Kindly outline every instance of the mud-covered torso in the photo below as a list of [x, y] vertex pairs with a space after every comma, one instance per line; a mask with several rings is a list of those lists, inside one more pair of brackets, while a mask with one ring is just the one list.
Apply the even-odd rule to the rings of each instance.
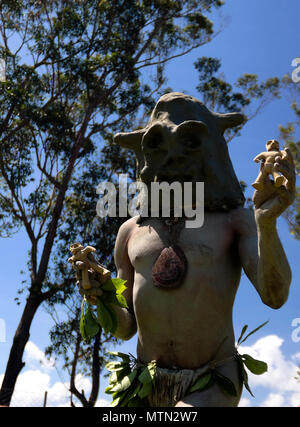
[[[184, 219], [173, 225], [168, 224], [162, 219], [151, 218], [136, 226], [128, 242], [128, 254], [135, 271], [133, 294], [134, 309], [137, 321], [139, 338], [138, 347], [138, 356], [145, 362], [155, 359], [163, 366], [175, 366], [189, 368], [196, 368], [211, 359], [221, 341], [228, 336], [217, 357], [226, 356], [233, 351], [234, 341], [232, 326], [232, 308], [236, 291], [239, 284], [241, 269], [230, 213], [206, 213], [203, 227], [196, 229], [184, 227]], [[158, 286], [155, 282], [153, 272], [158, 272], [171, 283], [173, 274], [175, 282], [180, 274], [180, 269], [185, 269], [183, 276], [175, 286]], [[167, 270], [173, 267], [175, 272], [164, 271], [164, 264]], [[157, 263], [161, 256], [163, 262]], [[173, 247], [178, 249], [172, 252]]]

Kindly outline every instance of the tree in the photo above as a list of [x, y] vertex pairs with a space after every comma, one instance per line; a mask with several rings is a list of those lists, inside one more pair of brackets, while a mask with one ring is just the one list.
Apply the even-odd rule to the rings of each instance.
[[[89, 161], [95, 149], [101, 147], [101, 141], [110, 141], [115, 129], [121, 130], [130, 126], [143, 108], [150, 107], [152, 94], [157, 92], [164, 80], [164, 64], [175, 56], [183, 55], [209, 41], [214, 35], [213, 25], [207, 16], [223, 4], [220, 0], [177, 1], [167, 0], [82, 0], [78, 1], [64, 0], [3, 0], [0, 6], [1, 58], [6, 62], [6, 81], [0, 83], [0, 130], [1, 234], [11, 233], [22, 227], [26, 230], [31, 245], [28, 263], [29, 274], [26, 303], [14, 337], [0, 393], [0, 404], [9, 405], [18, 375], [23, 367], [22, 357], [34, 316], [42, 303], [55, 295], [61, 288], [58, 281], [47, 280], [48, 268], [55, 256], [53, 252], [58, 230], [64, 222], [64, 203], [69, 194], [69, 188], [79, 164]], [[143, 84], [142, 69], [155, 65], [157, 72], [151, 81]], [[63, 286], [71, 286], [67, 280]]]
[[[81, 241], [96, 247], [98, 253], [101, 257], [100, 261], [114, 273], [113, 251], [116, 234], [121, 224], [127, 218], [97, 218], [95, 208], [97, 201], [96, 187], [100, 182], [115, 180], [118, 173], [126, 171], [133, 180], [135, 165], [133, 157], [124, 152], [121, 158], [119, 152], [103, 148], [101, 163], [91, 161], [86, 165], [81, 167], [70, 186], [69, 195], [65, 200], [64, 215], [65, 219], [63, 224], [57, 231], [58, 242], [55, 246], [55, 259], [52, 266], [48, 270], [48, 288], [52, 287], [50, 280], [60, 278], [61, 283], [67, 283], [71, 285], [62, 287], [60, 291], [52, 295], [43, 305], [54, 321], [54, 326], [50, 332], [51, 343], [46, 349], [46, 355], [63, 361], [61, 370], [67, 373], [71, 398], [70, 405], [75, 407], [75, 402], [72, 396], [76, 396], [83, 407], [91, 407], [96, 403], [100, 384], [100, 373], [109, 359], [107, 349], [120, 341], [110, 334], [105, 334], [101, 327], [96, 336], [87, 343], [82, 339], [79, 326], [80, 322], [81, 302], [75, 282], [74, 272], [68, 265], [66, 261], [71, 254], [69, 248], [71, 242]], [[76, 375], [80, 368], [80, 373], [91, 379], [92, 389], [88, 399], [76, 384]], [[55, 314], [55, 307], [59, 308], [60, 316]]]
[[[280, 139], [283, 141], [284, 145], [290, 149], [294, 158], [296, 169], [296, 174], [300, 177], [300, 138], [299, 134], [300, 116], [300, 88], [299, 83], [295, 83], [288, 75], [285, 75], [281, 82], [283, 90], [289, 99], [294, 117], [294, 121], [289, 122], [288, 124], [279, 126], [280, 134]], [[284, 216], [287, 221], [291, 233], [296, 239], [300, 239], [300, 189], [298, 185], [296, 188], [296, 193], [295, 202], [288, 209], [285, 213]]]
[[[111, 346], [115, 340], [110, 337], [104, 336], [101, 329], [89, 342], [84, 342], [80, 332], [78, 319], [80, 316], [80, 307], [78, 307], [78, 298], [74, 303], [75, 309], [69, 306], [69, 314], [72, 314], [67, 321], [57, 323], [50, 332], [51, 344], [46, 349], [45, 354], [50, 357], [55, 354], [55, 359], [62, 358], [64, 362], [62, 369], [68, 373], [69, 379], [70, 401], [70, 406], [76, 406], [73, 396], [77, 398], [83, 407], [93, 407], [96, 403], [99, 391], [100, 381], [100, 374], [104, 364], [105, 356], [107, 345]], [[80, 390], [76, 381], [77, 373], [80, 368], [80, 374], [92, 378], [92, 383], [90, 395], [86, 397], [84, 390]]]

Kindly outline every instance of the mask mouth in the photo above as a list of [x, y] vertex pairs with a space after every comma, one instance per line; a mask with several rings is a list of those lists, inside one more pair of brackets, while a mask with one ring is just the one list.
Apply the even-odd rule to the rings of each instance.
[[195, 182], [196, 180], [196, 175], [195, 175], [191, 173], [183, 173], [187, 171], [186, 170], [182, 173], [178, 173], [180, 172], [176, 171], [168, 173], [164, 172], [165, 173], [159, 173], [155, 176], [154, 181], [155, 182], [166, 182], [170, 184], [174, 182], [178, 182], [182, 183], [187, 182]]
[[176, 182], [184, 183], [185, 182], [192, 182], [195, 180], [193, 176], [191, 175], [170, 176], [165, 176], [164, 175], [156, 177], [156, 182], [166, 182], [169, 184]]

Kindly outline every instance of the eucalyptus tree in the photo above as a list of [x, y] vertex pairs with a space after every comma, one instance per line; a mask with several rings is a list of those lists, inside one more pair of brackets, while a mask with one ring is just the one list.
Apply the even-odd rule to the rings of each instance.
[[[30, 244], [28, 264], [29, 275], [25, 306], [13, 340], [0, 393], [0, 404], [9, 404], [19, 374], [24, 365], [22, 358], [25, 346], [29, 338], [31, 324], [40, 305], [61, 290], [59, 276], [53, 281], [49, 279], [48, 267], [55, 258], [53, 251], [57, 237], [57, 231], [65, 220], [65, 202], [69, 195], [69, 188], [80, 164], [87, 163], [90, 155], [98, 149], [98, 156], [104, 141], [109, 144], [116, 129], [121, 130], [129, 127], [152, 103], [152, 97], [160, 88], [164, 81], [164, 65], [173, 58], [187, 53], [211, 40], [215, 34], [213, 23], [209, 18], [210, 14], [221, 7], [223, 2], [219, 0], [64, 0], [2, 0], [0, 6], [0, 58], [6, 63], [6, 80], [0, 82], [0, 135], [1, 231], [2, 235], [10, 234], [22, 227], [26, 231]], [[144, 78], [143, 71], [151, 66], [153, 77]], [[70, 286], [69, 281], [64, 281], [64, 287]]]

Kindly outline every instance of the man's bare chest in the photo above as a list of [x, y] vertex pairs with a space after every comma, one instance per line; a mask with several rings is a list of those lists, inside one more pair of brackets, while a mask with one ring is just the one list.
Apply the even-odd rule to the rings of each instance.
[[[179, 260], [178, 263], [184, 264], [185, 261], [192, 265], [196, 263], [197, 265], [201, 264], [208, 265], [223, 257], [229, 256], [234, 239], [234, 234], [231, 226], [224, 215], [209, 217], [202, 227], [198, 229], [193, 229], [185, 228], [183, 220], [171, 225], [168, 220], [160, 219], [149, 219], [138, 226], [131, 236], [128, 245], [128, 252], [131, 263], [136, 270], [152, 267], [155, 262], [164, 251], [165, 255], [164, 258], [168, 260], [168, 252], [170, 261], [169, 265], [176, 264], [176, 255]], [[169, 248], [174, 248], [173, 254]]]

